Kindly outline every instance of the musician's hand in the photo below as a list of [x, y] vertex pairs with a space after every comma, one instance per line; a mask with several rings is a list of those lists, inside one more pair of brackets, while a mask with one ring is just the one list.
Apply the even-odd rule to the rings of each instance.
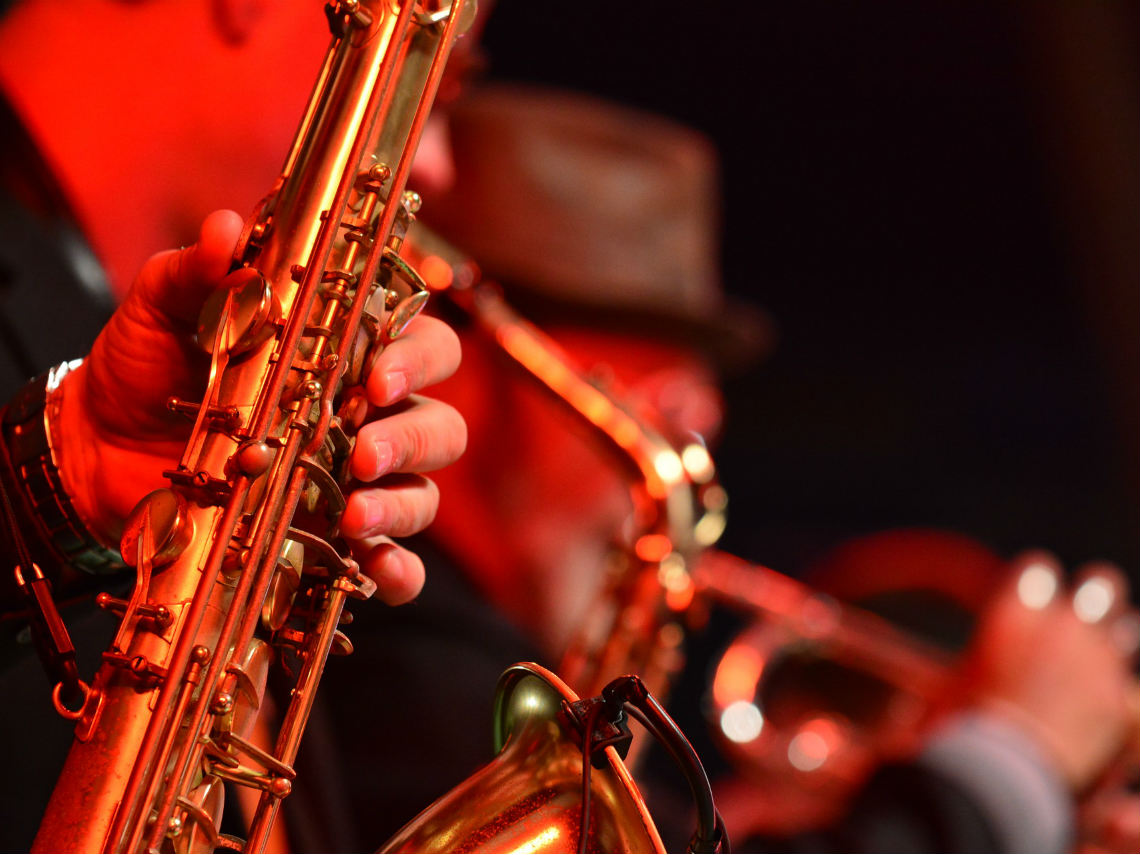
[[457, 459], [466, 446], [466, 425], [457, 410], [445, 403], [413, 394], [420, 389], [448, 378], [460, 364], [460, 343], [452, 329], [438, 319], [420, 315], [374, 362], [364, 390], [370, 408], [390, 407], [386, 417], [366, 423], [358, 432], [349, 470], [362, 486], [351, 494], [341, 522], [341, 533], [350, 539], [365, 572], [379, 583], [378, 595], [392, 605], [408, 601], [417, 595], [424, 584], [424, 568], [418, 556], [392, 543], [387, 536], [406, 536], [422, 530], [434, 519], [440, 495], [434, 483], [420, 473], [441, 468]]
[[161, 472], [176, 465], [192, 427], [185, 417], [169, 412], [165, 402], [172, 394], [190, 401], [201, 400], [210, 360], [193, 340], [200, 308], [228, 271], [233, 249], [242, 228], [242, 217], [231, 211], [217, 211], [204, 220], [195, 246], [156, 254], [146, 262], [124, 300], [100, 334], [80, 369], [66, 377], [62, 402], [60, 439], [62, 476], [76, 508], [95, 534], [110, 544], [117, 544], [123, 521], [143, 494], [168, 484]]
[[[200, 400], [210, 361], [193, 340], [200, 307], [225, 276], [243, 221], [232, 211], [218, 211], [206, 218], [195, 246], [154, 255], [143, 267], [124, 301], [100, 335], [86, 361], [64, 381], [59, 442], [62, 476], [78, 512], [104, 541], [116, 543], [125, 517], [144, 494], [167, 483], [161, 473], [176, 464], [189, 434], [190, 422], [165, 408], [168, 396]], [[350, 496], [345, 535], [368, 537], [361, 565], [377, 580], [379, 597], [394, 604], [412, 598], [422, 586], [423, 570], [418, 558], [395, 546], [377, 544], [380, 533], [399, 536], [417, 531], [433, 519], [439, 498], [432, 484], [416, 473], [454, 461], [465, 445], [465, 424], [454, 410], [420, 397], [400, 404], [411, 393], [452, 373], [459, 362], [459, 341], [445, 324], [425, 318], [412, 323], [406, 334], [379, 356], [368, 380], [367, 399], [377, 407], [396, 403], [401, 412], [363, 428], [351, 465], [356, 477], [391, 489], [366, 488]], [[382, 465], [386, 441], [394, 451], [389, 465]]]
[[1089, 565], [1078, 572], [1066, 592], [1056, 560], [1042, 552], [1021, 556], [1014, 564], [1013, 578], [984, 613], [970, 652], [967, 670], [975, 697], [998, 714], [1008, 716], [1039, 742], [1077, 793], [1093, 782], [1125, 746], [1126, 740], [1137, 738], [1139, 688], [1129, 666], [1136, 651], [1136, 613], [1127, 607], [1128, 589], [1123, 573], [1108, 564]]

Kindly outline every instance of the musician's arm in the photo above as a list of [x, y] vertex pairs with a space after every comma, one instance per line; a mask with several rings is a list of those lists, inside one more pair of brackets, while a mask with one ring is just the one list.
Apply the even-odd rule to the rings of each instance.
[[[982, 615], [956, 693], [968, 702], [932, 729], [914, 762], [880, 769], [862, 793], [839, 834], [842, 839], [870, 851], [899, 847], [920, 851], [936, 847], [944, 851], [1070, 851], [1077, 841], [1078, 804], [1137, 738], [1138, 693], [1130, 662], [1136, 651], [1136, 614], [1128, 605], [1128, 584], [1118, 569], [1101, 563], [1081, 569], [1066, 589], [1058, 563], [1048, 554], [1037, 552], [1018, 557], [1006, 584]], [[1105, 817], [1103, 832], [1112, 835], [1114, 817]], [[1090, 607], [1089, 591], [1101, 596]]]
[[[101, 333], [88, 358], [40, 396], [56, 414], [49, 420], [53, 458], [58, 464], [59, 492], [93, 540], [114, 547], [127, 514], [142, 495], [167, 483], [161, 473], [178, 459], [189, 425], [165, 406], [171, 394], [194, 401], [204, 386], [209, 361], [193, 341], [198, 309], [226, 274], [243, 221], [234, 211], [219, 211], [205, 219], [196, 245], [159, 254], [149, 259], [125, 299]], [[405, 334], [376, 358], [365, 390], [363, 419], [372, 421], [360, 431], [351, 466], [359, 484], [349, 500], [344, 534], [357, 540], [364, 569], [377, 580], [379, 597], [393, 604], [413, 599], [424, 583], [420, 560], [387, 538], [415, 533], [433, 519], [439, 493], [421, 473], [452, 462], [464, 450], [465, 423], [454, 409], [415, 395], [421, 388], [448, 377], [459, 363], [459, 342], [449, 327], [431, 318], [418, 318]], [[24, 524], [36, 513], [27, 499], [28, 485], [9, 475]], [[42, 541], [43, 526], [27, 530], [35, 541]]]

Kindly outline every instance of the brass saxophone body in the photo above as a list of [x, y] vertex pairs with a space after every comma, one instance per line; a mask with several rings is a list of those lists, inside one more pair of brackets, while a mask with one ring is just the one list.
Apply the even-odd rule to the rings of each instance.
[[591, 377], [543, 331], [517, 313], [495, 283], [481, 280], [477, 264], [422, 225], [409, 242], [408, 253], [427, 269], [435, 269], [442, 261], [451, 272], [446, 292], [525, 373], [540, 383], [600, 440], [626, 478], [633, 516], [632, 524], [613, 549], [605, 583], [558, 664], [558, 674], [582, 697], [598, 694], [609, 681], [622, 674], [637, 673], [656, 696], [664, 698], [681, 664], [682, 629], [697, 592], [695, 572], [703, 554], [718, 540], [724, 529], [727, 496], [717, 479], [713, 459], [698, 437], [677, 437], [656, 413], [627, 403], [621, 391]]
[[[397, 255], [419, 200], [405, 188], [414, 153], [454, 39], [470, 22], [475, 3], [434, 4], [385, 0], [336, 0], [326, 10], [333, 39], [280, 179], [248, 222], [236, 254], [231, 284], [203, 309], [198, 341], [211, 355], [209, 385], [200, 404], [171, 399], [169, 406], [194, 422], [179, 465], [165, 473], [171, 485], [144, 498], [128, 521], [122, 544], [125, 560], [137, 570], [135, 590], [125, 602], [101, 594], [98, 605], [120, 616], [119, 630], [78, 710], [56, 709], [76, 721], [75, 741], [34, 843], [37, 851], [212, 851], [219, 847], [257, 852], [264, 847], [281, 801], [291, 790], [294, 759], [328, 654], [352, 650], [338, 627], [347, 598], [367, 598], [375, 586], [360, 571], [336, 533], [345, 498], [340, 487], [352, 442], [352, 425], [340, 419], [341, 391], [359, 382], [369, 352], [396, 337], [427, 298], [417, 274]], [[250, 735], [264, 710], [267, 671], [276, 658], [286, 662], [292, 685], [271, 745], [254, 745]], [[245, 842], [218, 834], [226, 780], [251, 789], [259, 798]]]

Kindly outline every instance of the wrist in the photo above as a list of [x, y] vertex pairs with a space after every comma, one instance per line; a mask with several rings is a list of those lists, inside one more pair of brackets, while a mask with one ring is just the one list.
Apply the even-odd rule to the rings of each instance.
[[86, 382], [88, 366], [78, 360], [63, 377], [56, 388], [46, 394], [45, 419], [48, 438], [64, 491], [69, 498], [75, 515], [94, 539], [107, 548], [117, 548], [115, 531], [112, 521], [105, 518], [105, 504], [97, 501], [100, 461], [95, 442], [95, 428], [87, 417]]

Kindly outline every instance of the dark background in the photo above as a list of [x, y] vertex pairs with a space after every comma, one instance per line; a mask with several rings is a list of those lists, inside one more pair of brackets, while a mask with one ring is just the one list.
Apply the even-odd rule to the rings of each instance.
[[1128, 4], [857, 3], [529, 3], [499, 2], [484, 35], [490, 78], [541, 82], [591, 92], [671, 116], [710, 135], [722, 154], [724, 209], [723, 269], [727, 289], [767, 307], [780, 326], [775, 356], [727, 384], [730, 423], [718, 458], [733, 510], [724, 546], [793, 574], [844, 537], [896, 526], [933, 525], [971, 534], [1006, 556], [1028, 546], [1049, 546], [1070, 566], [1096, 556], [1119, 561], [1134, 578], [1140, 558], [1138, 483], [1138, 394], [1137, 145], [1137, 5]]

